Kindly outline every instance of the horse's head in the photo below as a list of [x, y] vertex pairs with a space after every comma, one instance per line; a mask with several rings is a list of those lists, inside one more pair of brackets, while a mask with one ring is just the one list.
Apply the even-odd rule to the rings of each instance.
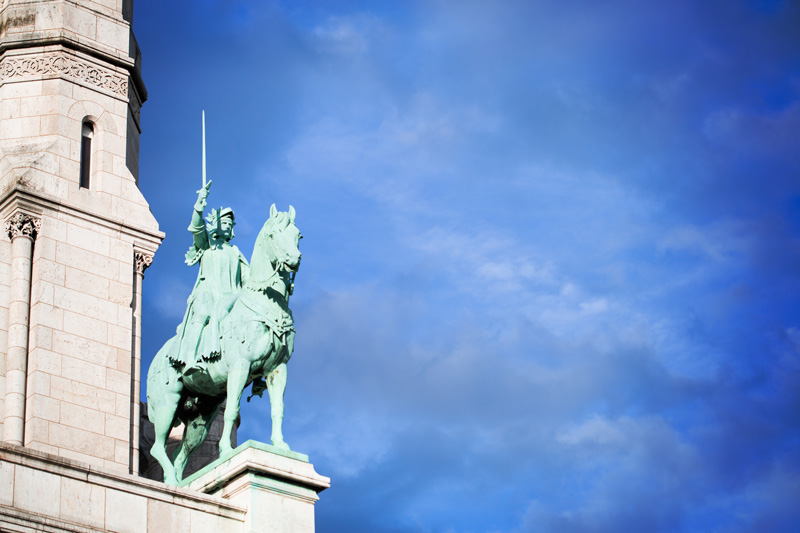
[[302, 237], [294, 222], [296, 213], [291, 205], [288, 212], [278, 212], [274, 203], [270, 210], [270, 218], [267, 220], [257, 238], [252, 257], [250, 277], [250, 285], [255, 288], [265, 289], [268, 282], [276, 272], [288, 271], [295, 272], [299, 267], [301, 256], [299, 249], [299, 241]]
[[265, 225], [265, 229], [269, 226], [268, 236], [272, 242], [270, 258], [270, 263], [275, 266], [277, 270], [283, 270], [296, 271], [299, 267], [301, 256], [299, 249], [299, 242], [302, 237], [301, 233], [294, 223], [296, 214], [295, 209], [290, 205], [288, 212], [278, 212], [274, 203], [270, 209], [270, 217]]

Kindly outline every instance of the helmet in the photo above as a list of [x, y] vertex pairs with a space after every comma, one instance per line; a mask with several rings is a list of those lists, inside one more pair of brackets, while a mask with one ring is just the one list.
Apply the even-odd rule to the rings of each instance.
[[[206, 218], [206, 229], [210, 232], [216, 229], [219, 219], [224, 217], [228, 217], [231, 219], [232, 225], [235, 225], [235, 219], [233, 209], [229, 208], [212, 209]], [[233, 238], [233, 229], [231, 229], [231, 238]]]

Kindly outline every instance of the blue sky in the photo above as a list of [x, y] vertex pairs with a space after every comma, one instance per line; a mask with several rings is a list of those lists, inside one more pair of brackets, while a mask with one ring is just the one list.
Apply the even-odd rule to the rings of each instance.
[[[285, 436], [293, 449], [309, 454], [318, 472], [333, 479], [316, 508], [318, 531], [409, 532], [791, 531], [800, 521], [800, 127], [800, 3], [789, 1], [448, 1], [137, 1], [134, 21], [149, 97], [142, 114], [140, 185], [167, 236], [145, 278], [144, 365], [177, 327], [197, 272], [182, 262], [191, 238], [186, 230], [200, 180], [200, 110], [206, 110], [211, 205], [233, 206], [237, 217], [236, 243], [248, 257], [271, 203], [296, 207], [304, 257], [292, 303], [298, 331], [286, 397]], [[267, 400], [244, 405], [240, 439], [269, 440], [269, 409]]]

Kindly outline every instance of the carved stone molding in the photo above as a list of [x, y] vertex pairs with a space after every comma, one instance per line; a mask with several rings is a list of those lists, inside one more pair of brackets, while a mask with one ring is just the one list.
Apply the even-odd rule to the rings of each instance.
[[35, 240], [36, 237], [41, 228], [41, 219], [21, 212], [17, 212], [6, 221], [6, 232], [11, 240], [19, 236], [27, 236]]
[[143, 275], [145, 270], [152, 264], [153, 255], [138, 251], [134, 252], [135, 272]]
[[4, 81], [12, 78], [28, 76], [43, 76], [41, 77], [64, 75], [123, 96], [128, 97], [128, 82], [127, 77], [121, 76], [112, 71], [74, 58], [64, 53], [54, 53], [42, 56], [16, 57], [7, 57], [0, 61], [0, 81]]

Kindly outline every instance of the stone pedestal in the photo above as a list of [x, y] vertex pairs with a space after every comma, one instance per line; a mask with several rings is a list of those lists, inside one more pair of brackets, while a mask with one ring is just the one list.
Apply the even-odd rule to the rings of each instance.
[[248, 441], [230, 454], [216, 461], [187, 479], [183, 487], [171, 487], [162, 483], [15, 445], [0, 442], [0, 531], [26, 532], [30, 531], [67, 532], [109, 532], [130, 533], [159, 532], [202, 532], [225, 533], [261, 532], [278, 533], [306, 533], [314, 531], [314, 506], [319, 492], [330, 486], [329, 478], [318, 475], [305, 455], [289, 452], [282, 452], [268, 445]]
[[314, 504], [319, 499], [318, 493], [330, 486], [330, 479], [316, 473], [307, 456], [294, 452], [286, 452], [269, 445], [249, 440], [237, 448], [230, 454], [222, 457], [185, 480], [182, 484], [192, 490], [223, 498], [238, 507], [247, 508], [247, 513], [242, 531], [249, 532], [292, 533], [309, 533], [314, 531]]
[[247, 509], [226, 500], [182, 488], [170, 487], [162, 483], [15, 445], [0, 442], [0, 531], [7, 532], [96, 533], [105, 532], [130, 533], [161, 532], [189, 533], [193, 532], [240, 533], [246, 521]]

